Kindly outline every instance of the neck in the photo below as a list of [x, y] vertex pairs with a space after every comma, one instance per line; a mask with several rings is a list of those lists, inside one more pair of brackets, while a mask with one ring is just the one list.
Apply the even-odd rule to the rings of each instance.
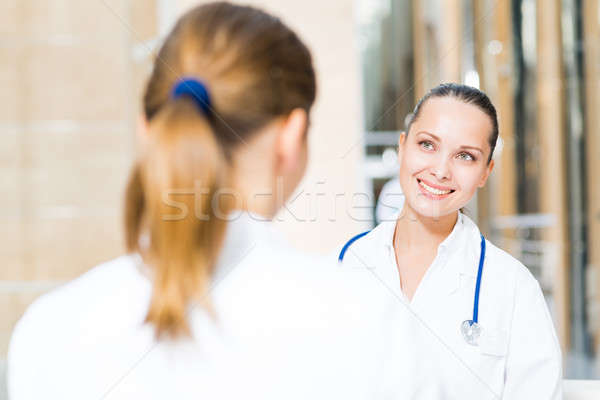
[[272, 172], [275, 163], [273, 150], [275, 135], [268, 132], [263, 132], [257, 134], [250, 140], [233, 153], [230, 167], [231, 177], [231, 183], [235, 199], [235, 209], [247, 211], [268, 218], [272, 218], [277, 210], [276, 203], [278, 194], [275, 179]]
[[269, 219], [273, 217], [275, 213], [274, 199], [277, 197], [273, 186], [267, 177], [260, 179], [258, 175], [261, 172], [254, 170], [255, 175], [247, 174], [247, 172], [253, 172], [252, 168], [242, 173], [235, 173], [232, 188], [235, 195], [235, 200], [234, 209], [247, 211]]
[[394, 237], [394, 248], [408, 249], [437, 248], [449, 235], [452, 231], [458, 219], [458, 211], [439, 217], [427, 217], [417, 213], [405, 203], [404, 207], [396, 223], [396, 227]]

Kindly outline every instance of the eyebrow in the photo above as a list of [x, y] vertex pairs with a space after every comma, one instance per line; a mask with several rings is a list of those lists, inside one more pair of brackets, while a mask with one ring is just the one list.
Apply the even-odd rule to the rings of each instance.
[[[460, 146], [460, 149], [469, 149], [477, 151], [481, 153], [482, 154], [484, 154], [483, 150], [478, 147], [474, 146], [462, 145], [464, 146]], [[416, 133], [418, 134], [425, 134], [430, 136], [439, 142], [441, 141], [439, 137], [429, 132], [425, 131], [420, 131]]]

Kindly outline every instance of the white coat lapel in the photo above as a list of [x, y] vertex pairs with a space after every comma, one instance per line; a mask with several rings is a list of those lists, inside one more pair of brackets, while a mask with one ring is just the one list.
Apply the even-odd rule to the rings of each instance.
[[452, 295], [462, 288], [467, 288], [471, 287], [470, 283], [476, 279], [480, 252], [480, 238], [479, 229], [468, 217], [461, 215], [462, 222], [464, 225], [462, 231], [459, 236], [453, 240], [452, 247], [446, 264], [443, 270], [443, 281], [446, 283], [444, 292], [448, 295]]

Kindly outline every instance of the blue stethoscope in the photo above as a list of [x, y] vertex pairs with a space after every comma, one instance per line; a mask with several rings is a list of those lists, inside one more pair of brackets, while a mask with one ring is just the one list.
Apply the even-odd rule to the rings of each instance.
[[[481, 233], [481, 247], [475, 291], [474, 298], [473, 315], [472, 319], [463, 321], [461, 324], [460, 329], [464, 339], [469, 345], [477, 346], [481, 333], [481, 328], [478, 322], [478, 315], [479, 299], [481, 280], [483, 269], [486, 250], [486, 245], [484, 236]], [[371, 231], [366, 231], [351, 238], [343, 247], [338, 257], [338, 261], [342, 262], [346, 252], [352, 243], [369, 233]]]

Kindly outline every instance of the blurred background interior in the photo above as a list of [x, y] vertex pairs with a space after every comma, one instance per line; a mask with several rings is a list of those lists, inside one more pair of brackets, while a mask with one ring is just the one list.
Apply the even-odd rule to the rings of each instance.
[[[279, 228], [301, 249], [327, 253], [356, 233], [375, 224], [375, 206], [382, 186], [397, 174], [395, 149], [398, 136], [417, 99], [438, 83], [452, 81], [465, 83], [487, 91], [499, 111], [501, 136], [505, 145], [489, 182], [467, 209], [487, 237], [522, 261], [539, 280], [551, 310], [565, 357], [565, 377], [583, 379], [600, 378], [600, 219], [600, 186], [595, 180], [600, 167], [600, 0], [266, 0], [244, 2], [262, 6], [285, 19], [306, 41], [312, 49], [319, 78], [319, 97], [314, 110], [309, 171], [291, 205], [276, 218]], [[12, 328], [27, 306], [41, 294], [123, 252], [121, 221], [122, 192], [136, 149], [136, 124], [141, 94], [158, 45], [179, 14], [198, 1], [177, 0], [1, 0], [0, 5], [0, 220], [0, 376], [4, 375], [6, 353]], [[5, 393], [0, 383], [0, 400]]]

